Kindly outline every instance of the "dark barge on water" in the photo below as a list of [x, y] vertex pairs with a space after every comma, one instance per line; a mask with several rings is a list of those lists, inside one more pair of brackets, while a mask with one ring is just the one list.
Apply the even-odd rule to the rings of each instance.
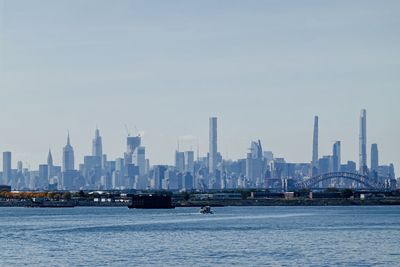
[[132, 199], [132, 203], [128, 206], [128, 208], [133, 209], [172, 209], [176, 207], [172, 204], [172, 198], [170, 195], [150, 194], [142, 194], [140, 195], [133, 195]]

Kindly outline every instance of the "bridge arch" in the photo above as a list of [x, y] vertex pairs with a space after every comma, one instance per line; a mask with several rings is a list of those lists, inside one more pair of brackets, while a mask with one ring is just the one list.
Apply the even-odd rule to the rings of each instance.
[[340, 178], [347, 180], [350, 180], [355, 181], [361, 184], [367, 188], [369, 189], [376, 190], [381, 190], [385, 189], [383, 185], [375, 182], [369, 177], [364, 175], [356, 174], [358, 173], [340, 172], [335, 172], [331, 173], [327, 173], [318, 175], [313, 177], [309, 179], [295, 184], [295, 188], [298, 189], [310, 189], [317, 184], [323, 181]]

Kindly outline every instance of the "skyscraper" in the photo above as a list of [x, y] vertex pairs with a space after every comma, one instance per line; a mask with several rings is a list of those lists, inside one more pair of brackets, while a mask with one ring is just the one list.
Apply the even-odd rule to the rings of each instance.
[[139, 168], [139, 174], [142, 175], [146, 174], [147, 172], [146, 164], [145, 151], [145, 147], [143, 146], [139, 146], [138, 148], [137, 146], [133, 154], [133, 164]]
[[92, 156], [95, 156], [101, 158], [103, 153], [102, 152], [102, 137], [101, 139], [100, 133], [98, 128], [96, 128], [95, 133], [95, 137], [92, 141]]
[[217, 154], [218, 150], [217, 145], [217, 119], [216, 117], [213, 117], [209, 118], [209, 172], [210, 174], [214, 174], [216, 170], [217, 166]]
[[175, 167], [177, 171], [183, 173], [185, 169], [185, 156], [184, 152], [176, 151], [175, 154]]
[[11, 159], [11, 152], [7, 151], [8, 152], [3, 152], [3, 179], [2, 184], [7, 185], [8, 185], [11, 183], [12, 175], [12, 171], [11, 164], [12, 166]]
[[67, 143], [65, 147], [63, 149], [63, 157], [62, 168], [63, 172], [74, 170], [74, 152], [73, 148], [70, 143], [70, 139], [69, 132], [67, 138]]
[[134, 137], [128, 136], [127, 139], [127, 152], [124, 153], [124, 160], [126, 165], [132, 163], [132, 158], [133, 154], [136, 149], [136, 148], [140, 147], [141, 143], [141, 138], [138, 134], [138, 136], [132, 136]]
[[131, 154], [134, 152], [137, 147], [141, 146], [141, 138], [138, 134], [138, 136], [128, 136], [127, 139], [127, 152]]
[[46, 164], [40, 164], [39, 167], [39, 171], [38, 180], [35, 181], [35, 184], [36, 188], [42, 188], [46, 187], [49, 183], [48, 176], [49, 178], [48, 169], [48, 165]]
[[47, 170], [48, 175], [48, 179], [52, 178], [54, 173], [53, 172], [53, 160], [50, 148], [49, 150], [47, 160], [48, 172]]
[[185, 151], [184, 154], [184, 160], [185, 172], [188, 172], [193, 174], [194, 170], [194, 151]]
[[371, 173], [377, 173], [379, 168], [379, 158], [378, 145], [376, 144], [372, 144], [371, 147]]
[[334, 172], [338, 172], [340, 171], [341, 161], [341, 143], [340, 141], [336, 141], [333, 146], [332, 166], [332, 171]]
[[167, 169], [167, 166], [163, 165], [155, 165], [154, 167], [152, 181], [152, 188], [157, 190], [162, 189], [163, 180], [165, 179], [165, 173]]
[[256, 141], [251, 142], [250, 151], [247, 155], [246, 160], [246, 177], [249, 181], [252, 187], [256, 186], [257, 188], [257, 180], [261, 180], [263, 177], [263, 162], [264, 164], [261, 142], [260, 140]]
[[318, 154], [318, 135], [319, 127], [318, 120], [319, 120], [318, 116], [315, 116], [314, 118], [314, 122], [313, 141], [312, 159], [311, 168], [311, 176], [313, 176], [317, 174], [318, 164], [319, 166], [318, 159], [319, 161]]
[[122, 158], [118, 158], [116, 159], [115, 172], [114, 170], [112, 181], [113, 179], [112, 185], [113, 183], [113, 188], [117, 188], [125, 185], [124, 177], [125, 169], [124, 159]]
[[360, 119], [359, 140], [359, 170], [360, 174], [364, 175], [367, 174], [368, 170], [367, 163], [367, 153], [366, 149], [367, 141], [367, 135], [366, 130], [367, 128], [366, 111], [364, 108], [362, 111], [361, 109]]
[[23, 165], [22, 161], [18, 161], [17, 164], [17, 173], [22, 173], [23, 171]]

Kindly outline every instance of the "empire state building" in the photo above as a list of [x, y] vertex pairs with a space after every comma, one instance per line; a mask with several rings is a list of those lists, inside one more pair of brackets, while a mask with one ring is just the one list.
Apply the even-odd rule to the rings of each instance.
[[74, 170], [74, 152], [73, 148], [70, 143], [70, 141], [69, 132], [67, 138], [67, 143], [65, 147], [63, 148], [63, 152], [62, 171], [64, 172]]

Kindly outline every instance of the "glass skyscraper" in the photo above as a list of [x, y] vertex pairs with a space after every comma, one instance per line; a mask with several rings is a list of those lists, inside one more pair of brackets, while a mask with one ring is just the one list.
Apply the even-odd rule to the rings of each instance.
[[214, 175], [217, 168], [217, 151], [218, 153], [217, 144], [217, 118], [212, 116], [209, 120], [209, 173]]
[[360, 117], [359, 142], [359, 170], [360, 174], [364, 175], [368, 173], [367, 160], [367, 148], [366, 150], [367, 144], [367, 129], [366, 110], [364, 109], [362, 110], [361, 111]]

